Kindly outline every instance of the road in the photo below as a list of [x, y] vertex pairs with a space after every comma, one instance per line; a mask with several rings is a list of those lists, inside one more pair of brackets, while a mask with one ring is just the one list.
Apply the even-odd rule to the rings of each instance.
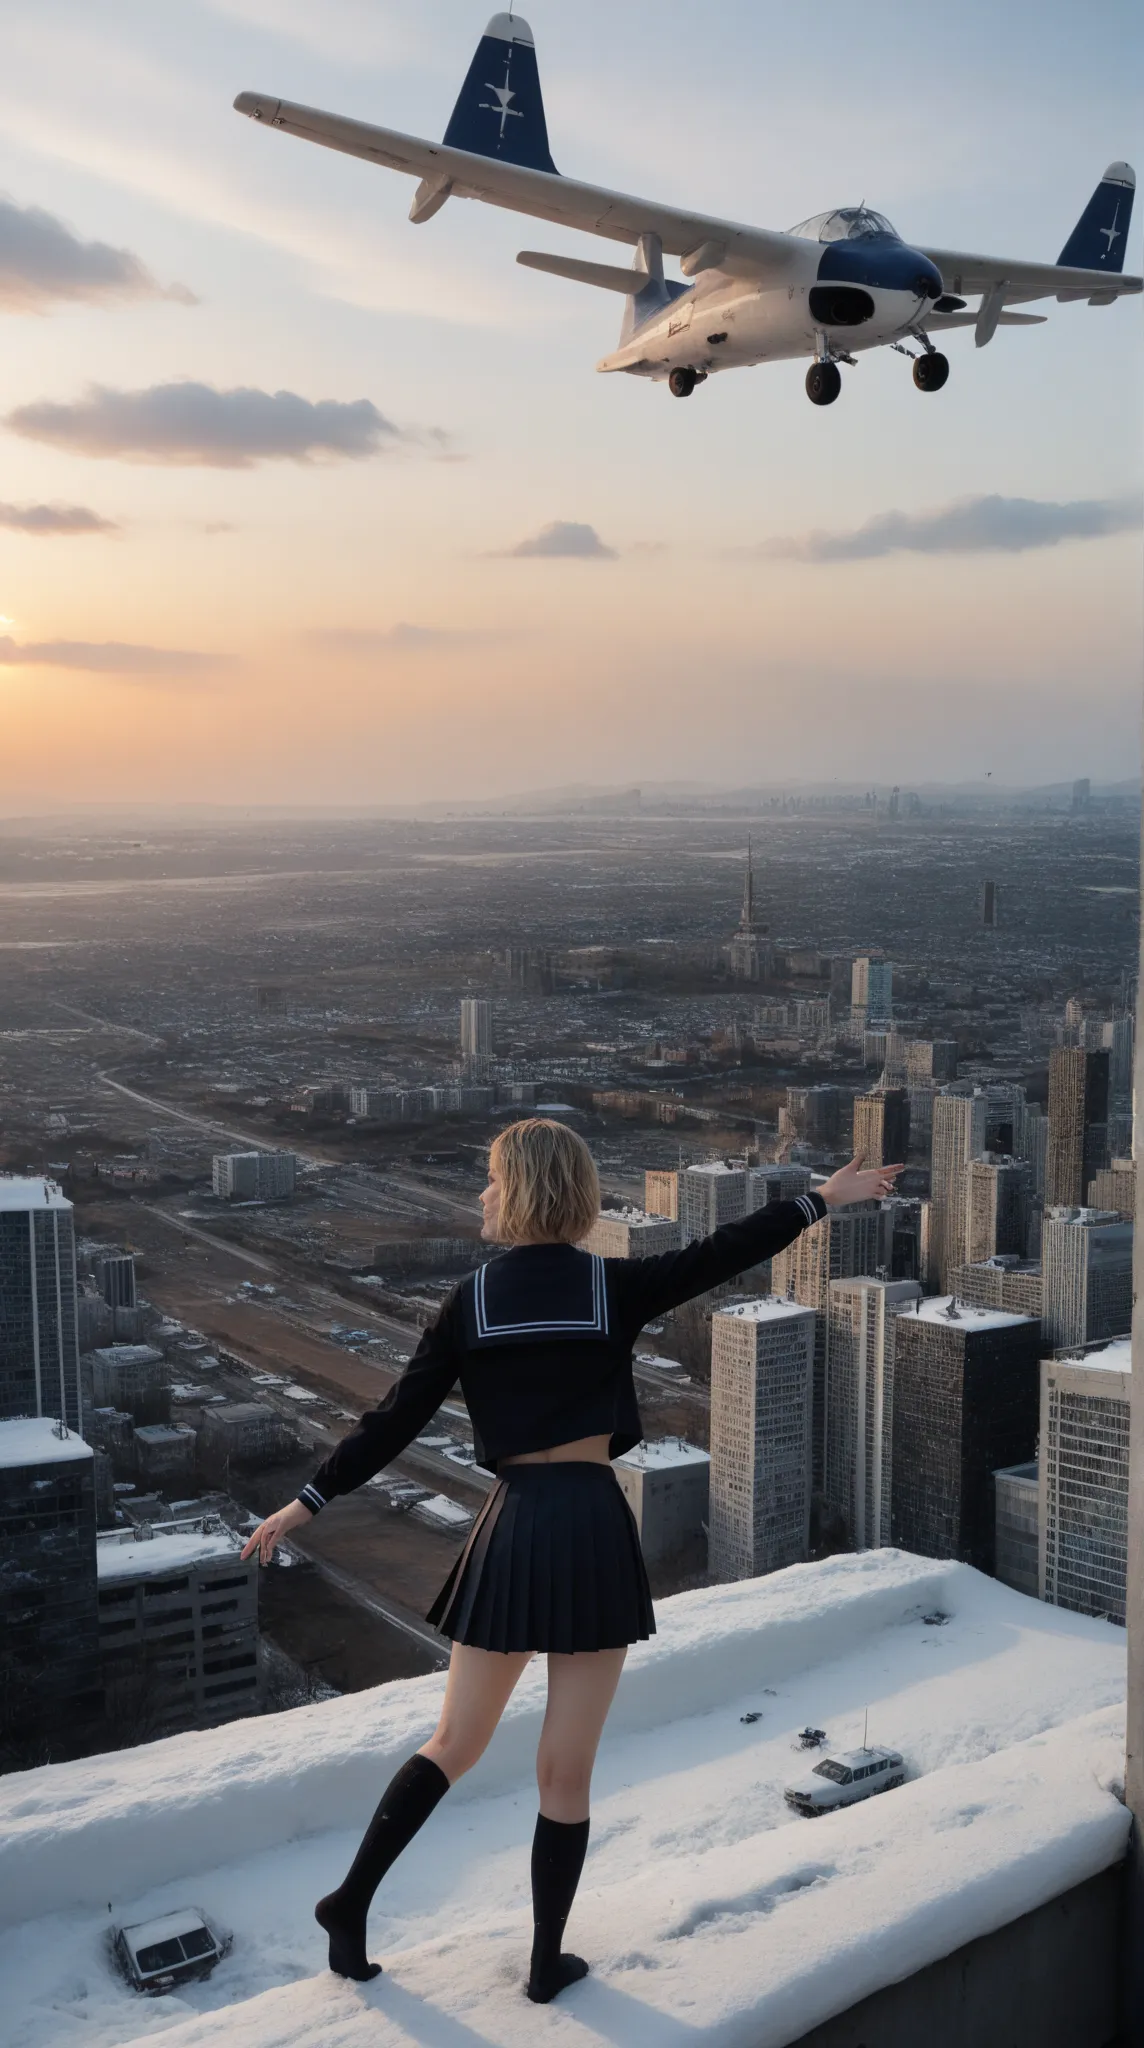
[[335, 1566], [309, 1550], [295, 1535], [291, 1539], [292, 1544], [325, 1579], [377, 1617], [415, 1640], [432, 1654], [439, 1667], [447, 1666], [450, 1654], [448, 1645], [428, 1624], [415, 1618], [405, 1609], [379, 1595], [370, 1583]]

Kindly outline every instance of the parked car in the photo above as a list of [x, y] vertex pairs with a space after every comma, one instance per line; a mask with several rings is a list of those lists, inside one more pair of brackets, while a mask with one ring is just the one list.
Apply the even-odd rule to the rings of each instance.
[[784, 1799], [794, 1811], [806, 1817], [814, 1817], [899, 1786], [905, 1782], [906, 1770], [901, 1753], [878, 1747], [869, 1747], [846, 1753], [827, 1754], [806, 1775], [785, 1788]]
[[218, 1935], [198, 1909], [191, 1907], [114, 1931], [113, 1946], [118, 1965], [137, 1992], [159, 1996], [193, 1979], [208, 1977], [229, 1946], [229, 1942]]

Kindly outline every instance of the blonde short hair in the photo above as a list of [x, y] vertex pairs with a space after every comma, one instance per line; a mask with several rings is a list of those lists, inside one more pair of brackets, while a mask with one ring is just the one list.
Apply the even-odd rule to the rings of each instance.
[[578, 1243], [592, 1227], [600, 1210], [600, 1188], [596, 1166], [586, 1142], [575, 1132], [555, 1119], [531, 1118], [502, 1130], [490, 1148], [489, 1167], [499, 1178], [501, 1194], [497, 1235], [500, 1242], [511, 1244], [532, 1240]]

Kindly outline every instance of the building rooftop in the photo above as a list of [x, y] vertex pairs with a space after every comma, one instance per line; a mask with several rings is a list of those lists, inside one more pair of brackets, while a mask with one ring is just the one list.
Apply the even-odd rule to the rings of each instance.
[[15, 1210], [44, 1209], [71, 1210], [72, 1205], [55, 1182], [45, 1178], [30, 1178], [0, 1175], [0, 1212]]
[[710, 1463], [709, 1453], [677, 1437], [643, 1443], [618, 1458], [616, 1463], [642, 1470], [661, 1470], [676, 1467]]
[[0, 1419], [0, 1469], [85, 1460], [90, 1460], [93, 1455], [91, 1448], [76, 1434], [66, 1430], [63, 1436], [58, 1434], [60, 1425], [51, 1417]]
[[105, 1364], [126, 1366], [163, 1363], [163, 1353], [155, 1347], [144, 1344], [121, 1344], [95, 1349], [90, 1356]]
[[652, 1224], [659, 1225], [673, 1221], [657, 1215], [653, 1215], [635, 1206], [626, 1206], [622, 1210], [614, 1209], [601, 1210], [597, 1220], [603, 1222], [615, 1222], [633, 1226]]
[[1050, 1362], [1055, 1366], [1063, 1366], [1128, 1374], [1132, 1368], [1132, 1341], [1126, 1336], [1115, 1340], [1102, 1349], [1080, 1353], [1074, 1356], [1057, 1358]]
[[157, 1447], [164, 1444], [176, 1444], [195, 1437], [195, 1431], [187, 1425], [163, 1424], [137, 1426], [134, 1432], [135, 1437], [146, 1445]]
[[743, 1165], [731, 1165], [724, 1161], [703, 1162], [689, 1167], [685, 1171], [692, 1175], [704, 1174], [708, 1175], [741, 1174], [746, 1170]]
[[241, 1544], [232, 1531], [224, 1529], [205, 1534], [186, 1530], [163, 1535], [159, 1524], [154, 1535], [138, 1540], [133, 1532], [112, 1531], [97, 1537], [97, 1569], [99, 1582], [147, 1576], [160, 1576], [210, 1561], [237, 1559]]
[[[532, 1934], [527, 1881], [535, 1746], [545, 1709], [543, 1665], [527, 1671], [508, 1709], [504, 1734], [387, 1878], [371, 1919], [371, 1949], [386, 1973], [368, 1987], [332, 1983], [312, 1900], [342, 1876], [378, 1787], [430, 1734], [441, 1706], [444, 1673], [118, 1752], [0, 1778], [0, 1908], [9, 2036], [24, 2048], [56, 2048], [82, 2031], [84, 2048], [141, 2048], [168, 2019], [180, 2048], [282, 2048], [283, 2042], [338, 2042], [340, 2048], [534, 2048], [541, 2035], [593, 2047], [777, 2047], [1123, 1859], [1130, 1819], [1116, 1791], [1124, 1769], [1124, 1630], [1033, 1601], [966, 1568], [882, 1550], [838, 1558], [659, 1602], [659, 1635], [632, 1649], [595, 1769], [593, 1842], [568, 1937], [593, 1969], [541, 2023], [520, 1992]], [[109, 1895], [117, 1924], [144, 1923], [193, 1904], [235, 1937], [210, 1982], [185, 1984], [162, 2011], [131, 1993], [106, 1956]], [[869, 1741], [901, 1751], [909, 1769], [905, 1787], [813, 1823], [790, 1818], [782, 1791], [801, 1768], [792, 1750], [803, 1725], [824, 1726], [833, 1749], [858, 1747], [869, 1703]], [[939, 1632], [922, 1619], [939, 1608], [948, 1619]]]
[[752, 1322], [776, 1321], [808, 1316], [813, 1320], [815, 1310], [782, 1297], [769, 1296], [715, 1311], [720, 1317], [733, 1317]]
[[[1008, 1311], [981, 1308], [966, 1304], [958, 1298], [956, 1302], [956, 1314], [951, 1319], [949, 1312], [954, 1297], [931, 1297], [921, 1300], [917, 1307], [916, 1316], [918, 1320], [975, 1333], [985, 1329], [1037, 1324], [1037, 1318]], [[915, 1309], [909, 1309], [905, 1312], [910, 1321], [915, 1318]]]

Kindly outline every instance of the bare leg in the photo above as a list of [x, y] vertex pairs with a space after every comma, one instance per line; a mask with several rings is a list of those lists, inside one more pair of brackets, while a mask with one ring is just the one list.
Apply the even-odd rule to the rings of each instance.
[[545, 2004], [589, 1972], [584, 1959], [561, 1950], [563, 1935], [577, 1889], [588, 1844], [590, 1784], [598, 1744], [622, 1670], [626, 1651], [615, 1650], [573, 1655], [549, 1655], [549, 1700], [536, 1762], [541, 1810], [537, 1821], [532, 1860], [534, 1939], [527, 1992], [532, 2001]]
[[437, 1729], [419, 1753], [436, 1764], [451, 1784], [475, 1765], [488, 1745], [518, 1681], [530, 1660], [532, 1652], [502, 1654], [455, 1643], [452, 1649], [446, 1691]]

